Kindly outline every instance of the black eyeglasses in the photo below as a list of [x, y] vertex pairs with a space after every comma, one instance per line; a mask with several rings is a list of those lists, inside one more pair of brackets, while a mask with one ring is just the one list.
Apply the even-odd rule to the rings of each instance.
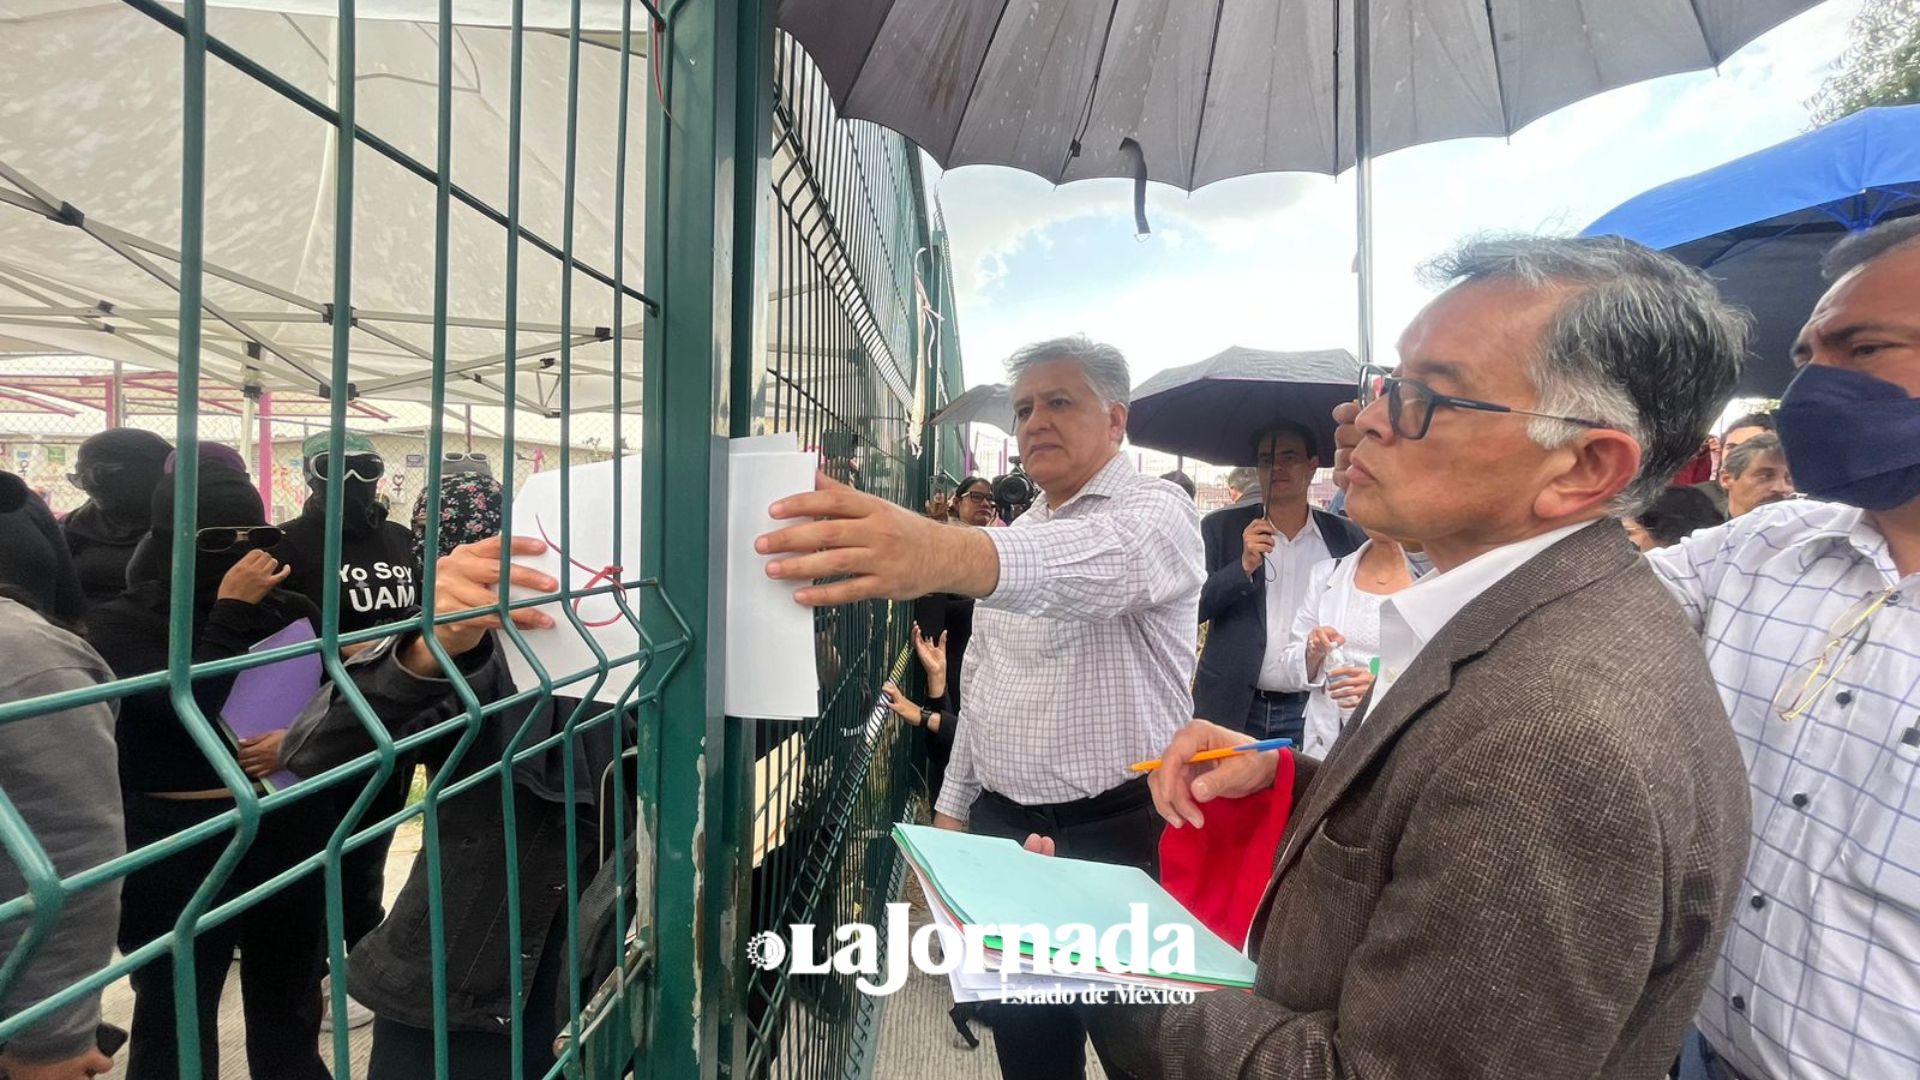
[[247, 527], [208, 527], [196, 531], [196, 547], [201, 552], [211, 554], [267, 549], [279, 545], [284, 538], [284, 530], [276, 526], [263, 525]]
[[956, 497], [955, 502], [968, 501], [983, 505], [992, 502], [992, 497], [990, 493], [982, 491], [971, 491]]
[[1420, 440], [1428, 433], [1435, 412], [1440, 406], [1552, 419], [1591, 429], [1609, 429], [1612, 425], [1595, 420], [1538, 412], [1480, 400], [1441, 394], [1419, 380], [1392, 375], [1391, 369], [1366, 364], [1360, 372], [1358, 402], [1363, 409], [1383, 397], [1387, 399], [1390, 422], [1395, 433], [1403, 439]]

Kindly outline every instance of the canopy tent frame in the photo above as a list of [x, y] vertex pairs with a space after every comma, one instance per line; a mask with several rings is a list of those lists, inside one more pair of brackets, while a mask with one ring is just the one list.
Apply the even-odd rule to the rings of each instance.
[[[323, 398], [330, 390], [317, 368], [325, 359], [277, 342], [255, 324], [261, 322], [332, 324], [331, 305], [207, 262], [208, 274], [296, 307], [294, 312], [238, 311], [204, 297], [200, 308], [223, 325], [203, 329], [203, 349], [255, 370], [270, 355], [291, 370], [277, 373], [287, 382], [275, 390], [311, 390]], [[23, 305], [0, 306], [0, 325], [40, 328], [74, 327], [111, 333], [177, 366], [178, 354], [142, 337], [141, 331], [178, 343], [179, 308], [122, 307], [0, 258], [0, 282], [46, 304], [39, 309]], [[119, 230], [94, 219], [0, 160], [0, 177], [20, 190], [16, 192], [0, 188], [0, 201], [59, 223], [75, 227], [178, 293], [179, 279], [146, 255], [178, 263], [181, 253], [168, 245]], [[404, 325], [434, 325], [431, 313], [354, 310], [350, 315], [351, 326], [428, 364], [426, 372], [377, 379], [352, 389], [355, 397], [432, 381], [433, 353], [379, 326], [380, 321]], [[518, 358], [573, 345], [609, 340], [616, 330], [603, 326], [563, 328], [554, 323], [521, 323], [519, 328], [558, 336], [520, 349]], [[445, 367], [448, 376], [503, 366], [504, 351]], [[505, 319], [446, 317], [447, 326], [488, 330], [504, 329]], [[542, 415], [553, 416], [553, 405], [516, 393], [514, 399]], [[205, 374], [240, 388], [249, 384], [245, 375], [236, 380], [211, 369]], [[641, 340], [642, 324], [634, 323], [618, 330], [624, 339]], [[468, 381], [500, 392], [477, 376]], [[78, 303], [63, 306], [51, 292]]]

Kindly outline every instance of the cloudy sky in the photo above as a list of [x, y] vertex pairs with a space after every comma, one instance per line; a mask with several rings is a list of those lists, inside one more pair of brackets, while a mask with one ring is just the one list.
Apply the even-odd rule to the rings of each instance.
[[[998, 381], [1002, 357], [1024, 342], [1079, 330], [1122, 347], [1132, 361], [1136, 384], [1160, 369], [1201, 359], [1233, 344], [1284, 350], [1355, 344], [1353, 189], [1351, 178], [1277, 174], [1222, 182], [1191, 195], [1155, 184], [1149, 191], [1150, 238], [1133, 237], [1130, 183], [1092, 180], [1056, 188], [1029, 174], [977, 165], [942, 174], [930, 164], [949, 223], [959, 298], [959, 317], [969, 382]], [[1462, 235], [1484, 230], [1576, 232], [1611, 207], [1651, 186], [1719, 164], [1805, 130], [1807, 102], [1840, 54], [1859, 0], [1832, 0], [1762, 37], [1713, 72], [1678, 75], [1625, 88], [1570, 106], [1503, 140], [1465, 140], [1399, 151], [1376, 162], [1376, 336], [1385, 349], [1430, 294], [1417, 280], [1417, 265]]]

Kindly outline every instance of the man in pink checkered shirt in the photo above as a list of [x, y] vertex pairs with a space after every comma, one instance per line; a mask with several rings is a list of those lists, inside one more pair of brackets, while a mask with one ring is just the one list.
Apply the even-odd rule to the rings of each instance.
[[[824, 480], [822, 490], [776, 503], [774, 517], [827, 519], [782, 529], [759, 540], [761, 553], [794, 555], [768, 563], [771, 576], [807, 581], [844, 574], [845, 580], [799, 589], [798, 601], [816, 606], [944, 592], [979, 598], [962, 690], [966, 707], [936, 814], [936, 825], [1023, 840], [1033, 833], [1052, 838], [1060, 855], [1133, 865], [1157, 874], [1161, 828], [1145, 779], [1129, 773], [1128, 764], [1157, 756], [1189, 719], [1204, 557], [1198, 515], [1188, 494], [1170, 482], [1136, 474], [1118, 450], [1125, 432], [1130, 384], [1126, 361], [1116, 349], [1076, 336], [1029, 345], [1009, 359], [1015, 430], [1025, 468], [1045, 497], [1007, 529], [956, 529]], [[998, 1006], [989, 1013], [1003, 1076], [1059, 1078], [1084, 1075], [1085, 1028], [1070, 1006]]]

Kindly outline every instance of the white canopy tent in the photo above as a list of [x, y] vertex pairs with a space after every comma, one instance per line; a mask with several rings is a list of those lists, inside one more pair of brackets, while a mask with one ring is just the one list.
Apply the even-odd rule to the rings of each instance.
[[[0, 0], [0, 351], [70, 352], [171, 370], [177, 353], [182, 45], [175, 29], [131, 6], [63, 0]], [[645, 55], [646, 15], [637, 9], [630, 90], [623, 250], [613, 251], [619, 66], [618, 35], [597, 34], [581, 47], [571, 311], [561, 304], [568, 57], [565, 36], [541, 31], [525, 36], [517, 406], [550, 417], [558, 408], [560, 342], [572, 342], [574, 411], [611, 407], [613, 339], [624, 338], [625, 399], [638, 406], [644, 248], [644, 125], [651, 86]], [[321, 393], [331, 367], [335, 126], [224, 59], [207, 65], [205, 376], [282, 395]], [[359, 127], [394, 153], [359, 140], [355, 159], [354, 312], [348, 379], [367, 398], [424, 400], [431, 384], [438, 28], [430, 1], [362, 4], [356, 80]], [[449, 246], [448, 392], [451, 402], [503, 406], [506, 229], [510, 42], [503, 2], [460, 4], [454, 51], [452, 181], [462, 193], [452, 205]], [[210, 35], [327, 108], [335, 103], [335, 19], [314, 13], [332, 4], [276, 2], [211, 10]], [[530, 3], [529, 25], [564, 26], [565, 3]], [[588, 3], [588, 29], [618, 31], [618, 5]], [[627, 289], [619, 328], [612, 324], [616, 265]]]

